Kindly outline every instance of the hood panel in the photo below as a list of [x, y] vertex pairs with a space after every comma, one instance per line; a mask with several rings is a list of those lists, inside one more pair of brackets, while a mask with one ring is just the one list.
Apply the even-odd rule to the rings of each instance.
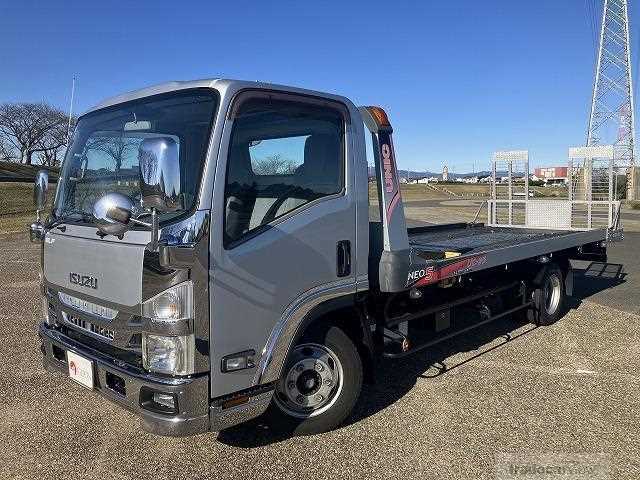
[[84, 238], [48, 232], [45, 239], [44, 250], [44, 276], [47, 281], [58, 286], [121, 305], [134, 306], [141, 303], [142, 295], [142, 276], [145, 245], [127, 243], [120, 241], [111, 242], [107, 240]]

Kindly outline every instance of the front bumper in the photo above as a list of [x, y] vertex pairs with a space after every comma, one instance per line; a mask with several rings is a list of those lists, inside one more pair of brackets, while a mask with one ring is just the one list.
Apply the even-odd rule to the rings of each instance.
[[[91, 361], [94, 369], [94, 387], [96, 391], [109, 400], [138, 415], [141, 419], [143, 428], [148, 431], [159, 435], [178, 436], [190, 435], [210, 431], [209, 406], [209, 376], [205, 374], [186, 378], [173, 378], [154, 375], [82, 344], [41, 322], [39, 330], [39, 335], [42, 341], [43, 363], [46, 370], [61, 372], [68, 376], [66, 351], [72, 351]], [[149, 410], [142, 406], [140, 396], [142, 387], [156, 391], [175, 395], [179, 411], [174, 414], [161, 413]], [[124, 393], [116, 391], [108, 386], [107, 374], [114, 375], [124, 380]], [[56, 349], [57, 359], [54, 353], [54, 345]]]
[[[209, 389], [209, 376], [205, 374], [188, 378], [172, 378], [155, 375], [91, 348], [65, 335], [41, 322], [39, 329], [42, 346], [44, 367], [49, 371], [60, 372], [68, 376], [68, 369], [66, 352], [71, 351], [91, 361], [94, 369], [94, 389], [104, 397], [138, 415], [145, 430], [158, 435], [175, 436], [185, 436], [211, 431], [219, 431], [245, 422], [261, 415], [269, 406], [273, 392], [273, 385], [260, 386], [210, 402]], [[177, 414], [158, 413], [144, 408], [141, 401], [141, 392], [143, 388], [176, 395], [179, 410]], [[118, 392], [109, 387], [107, 380], [107, 372], [124, 380], [124, 394]], [[235, 405], [234, 400], [243, 399], [242, 403]], [[54, 346], [58, 349], [58, 359], [54, 353]]]

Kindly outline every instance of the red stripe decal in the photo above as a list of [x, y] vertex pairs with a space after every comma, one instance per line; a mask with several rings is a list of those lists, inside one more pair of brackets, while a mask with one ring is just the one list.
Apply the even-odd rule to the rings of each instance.
[[388, 207], [386, 217], [387, 221], [387, 225], [391, 224], [390, 223], [391, 216], [397, 204], [400, 199], [400, 193], [398, 189], [395, 194]]
[[435, 266], [430, 266], [423, 269], [412, 272], [409, 275], [408, 284], [417, 277], [418, 279], [412, 286], [416, 287], [432, 284], [444, 279], [469, 272], [486, 263], [487, 259], [487, 255], [480, 255], [468, 258], [451, 263], [438, 268]]

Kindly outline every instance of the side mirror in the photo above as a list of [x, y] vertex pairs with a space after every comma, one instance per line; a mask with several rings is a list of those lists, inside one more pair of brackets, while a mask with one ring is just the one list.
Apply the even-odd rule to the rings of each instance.
[[37, 220], [39, 223], [41, 213], [46, 207], [49, 180], [48, 179], [48, 172], [45, 170], [41, 170], [36, 173], [35, 179], [33, 196], [34, 204], [36, 209], [37, 215]]
[[157, 137], [144, 139], [138, 150], [138, 156], [141, 185], [142, 205], [147, 208], [156, 209], [161, 212], [168, 212], [182, 209], [182, 201], [180, 181], [179, 146], [175, 140], [169, 137]]
[[47, 201], [48, 185], [48, 172], [45, 170], [39, 170], [35, 177], [33, 196], [34, 205], [36, 209], [36, 222], [32, 223], [30, 227], [30, 238], [31, 242], [37, 243], [42, 241], [46, 232], [41, 220], [42, 211], [45, 209]]
[[107, 235], [121, 236], [128, 230], [134, 205], [132, 199], [120, 193], [107, 193], [94, 203], [93, 210], [93, 214], [97, 228], [103, 233]]
[[45, 234], [45, 229], [44, 225], [40, 222], [35, 222], [30, 225], [30, 241], [33, 243], [39, 243], [43, 241]]

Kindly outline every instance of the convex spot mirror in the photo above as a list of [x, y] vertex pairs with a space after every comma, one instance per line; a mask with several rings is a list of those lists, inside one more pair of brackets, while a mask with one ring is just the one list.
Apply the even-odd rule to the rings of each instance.
[[112, 192], [114, 193], [107, 193], [94, 203], [93, 210], [93, 215], [96, 226], [103, 233], [109, 235], [122, 236], [129, 228], [134, 204], [131, 198], [123, 194]]

